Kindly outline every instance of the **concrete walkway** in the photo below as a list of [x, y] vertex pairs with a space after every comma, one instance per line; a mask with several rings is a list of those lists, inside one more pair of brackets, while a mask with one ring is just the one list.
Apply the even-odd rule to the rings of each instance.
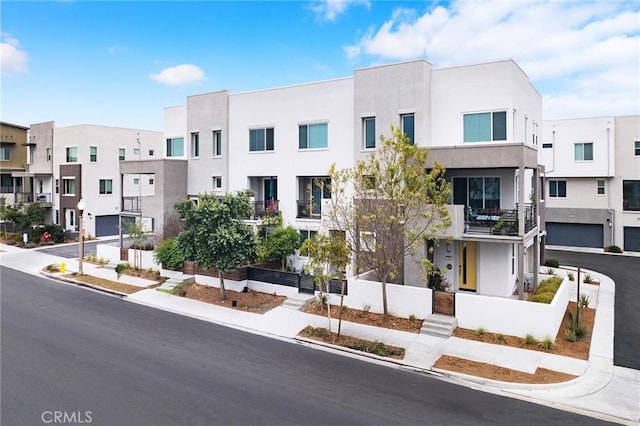
[[[623, 424], [640, 424], [640, 371], [613, 366], [613, 338], [615, 285], [610, 278], [594, 271], [585, 270], [600, 280], [600, 286], [582, 285], [581, 292], [590, 294], [591, 304], [597, 306], [590, 353], [588, 361], [535, 351], [485, 343], [452, 337], [447, 339], [347, 322], [343, 322], [342, 334], [402, 347], [406, 349], [404, 360], [392, 361], [330, 345], [320, 345], [298, 338], [297, 334], [307, 325], [327, 327], [327, 318], [283, 307], [279, 307], [261, 315], [222, 307], [160, 292], [153, 289], [145, 289], [126, 297], [128, 301], [218, 324], [282, 339], [298, 339], [301, 343], [327, 347], [359, 357], [443, 376], [445, 380], [510, 397], [518, 398]], [[507, 383], [433, 369], [434, 362], [442, 355], [449, 355], [531, 373], [539, 367], [580, 376], [568, 382], [546, 385]], [[0, 265], [38, 274], [45, 265], [66, 261], [68, 272], [77, 270], [78, 260], [63, 259], [31, 250], [23, 250], [0, 244]], [[84, 262], [84, 273], [109, 279], [113, 272]], [[134, 277], [122, 275], [118, 281], [146, 288], [149, 283]], [[337, 320], [332, 320], [332, 331], [337, 330]]]

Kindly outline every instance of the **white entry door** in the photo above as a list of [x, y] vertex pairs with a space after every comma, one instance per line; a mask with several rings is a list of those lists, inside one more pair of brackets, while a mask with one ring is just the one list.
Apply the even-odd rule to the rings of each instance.
[[65, 229], [69, 231], [75, 231], [76, 229], [76, 214], [74, 209], [65, 209], [65, 225], [66, 223]]

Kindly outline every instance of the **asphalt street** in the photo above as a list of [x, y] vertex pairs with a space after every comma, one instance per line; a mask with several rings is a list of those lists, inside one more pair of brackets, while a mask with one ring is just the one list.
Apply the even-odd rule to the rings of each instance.
[[467, 425], [490, 424], [602, 424], [601, 421], [551, 408], [458, 386], [429, 376], [376, 364], [289, 342], [257, 335], [149, 308], [99, 293], [5, 268], [1, 272], [1, 395], [2, 425], [41, 425], [53, 412], [76, 413], [77, 419], [89, 413], [92, 425], [113, 424], [117, 425], [310, 424], [385, 424], [444, 424]]
[[546, 250], [546, 258], [557, 258], [562, 265], [578, 266], [601, 272], [615, 280], [615, 321], [614, 348], [614, 365], [640, 370], [640, 258], [635, 257], [573, 252], [556, 250]]

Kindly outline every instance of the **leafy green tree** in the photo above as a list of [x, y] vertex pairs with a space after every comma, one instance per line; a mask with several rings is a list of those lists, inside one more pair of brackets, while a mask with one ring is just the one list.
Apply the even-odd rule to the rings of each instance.
[[177, 247], [177, 243], [175, 238], [167, 238], [159, 244], [155, 253], [154, 254], [154, 258], [156, 262], [162, 264], [169, 270], [179, 270], [182, 265], [183, 255]]
[[134, 253], [134, 269], [140, 269], [142, 266], [142, 249], [147, 239], [146, 233], [144, 232], [141, 221], [137, 220], [133, 220], [127, 227], [127, 232], [128, 236], [132, 239], [133, 243]]
[[[338, 170], [333, 164], [330, 169], [332, 198], [328, 216], [333, 228], [346, 232], [351, 242], [351, 249], [356, 259], [356, 270], [361, 271], [371, 270], [377, 280], [382, 283], [383, 316], [387, 317], [387, 282], [402, 279], [405, 257], [415, 256], [423, 245], [425, 239], [434, 237], [438, 231], [451, 225], [447, 207], [451, 192], [450, 185], [445, 181], [445, 168], [437, 162], [427, 170], [428, 150], [411, 144], [405, 134], [397, 128], [391, 127], [391, 138], [380, 137], [380, 148], [364, 161], [358, 161], [353, 168]], [[424, 258], [420, 263], [428, 269], [433, 267]]]
[[23, 233], [28, 233], [30, 237], [34, 226], [44, 224], [45, 220], [45, 215], [44, 208], [38, 203], [31, 203], [26, 208], [21, 205], [13, 206], [9, 206], [4, 209], [2, 213], [2, 218], [15, 223], [20, 228]]
[[300, 233], [292, 226], [290, 225], [286, 227], [279, 226], [266, 236], [263, 245], [265, 251], [264, 256], [269, 260], [281, 259], [281, 269], [284, 270], [286, 266], [286, 257], [295, 253], [295, 249], [299, 248]]
[[250, 216], [249, 194], [245, 191], [234, 194], [226, 194], [220, 198], [205, 194], [201, 195], [198, 205], [188, 200], [177, 203], [175, 207], [183, 222], [183, 229], [176, 239], [178, 248], [184, 255], [186, 259], [195, 261], [201, 266], [207, 268], [213, 267], [218, 269], [220, 282], [221, 298], [226, 300], [223, 273], [232, 271], [246, 261], [255, 258], [257, 251], [257, 240], [252, 228], [242, 221]]

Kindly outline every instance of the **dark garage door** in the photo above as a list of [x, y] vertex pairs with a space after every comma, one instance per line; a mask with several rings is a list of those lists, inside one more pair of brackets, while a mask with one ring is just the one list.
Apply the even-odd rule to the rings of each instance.
[[[96, 237], [116, 235], [119, 235], [119, 227], [118, 229], [119, 221], [119, 215], [105, 215], [103, 216], [96, 216]], [[134, 218], [130, 217], [123, 217], [123, 232], [126, 233], [127, 223], [133, 222]]]
[[603, 248], [603, 225], [597, 224], [560, 223], [547, 222], [546, 225], [547, 236], [546, 243], [550, 245], [554, 245]]
[[640, 227], [624, 227], [624, 251], [636, 251], [640, 252]]

